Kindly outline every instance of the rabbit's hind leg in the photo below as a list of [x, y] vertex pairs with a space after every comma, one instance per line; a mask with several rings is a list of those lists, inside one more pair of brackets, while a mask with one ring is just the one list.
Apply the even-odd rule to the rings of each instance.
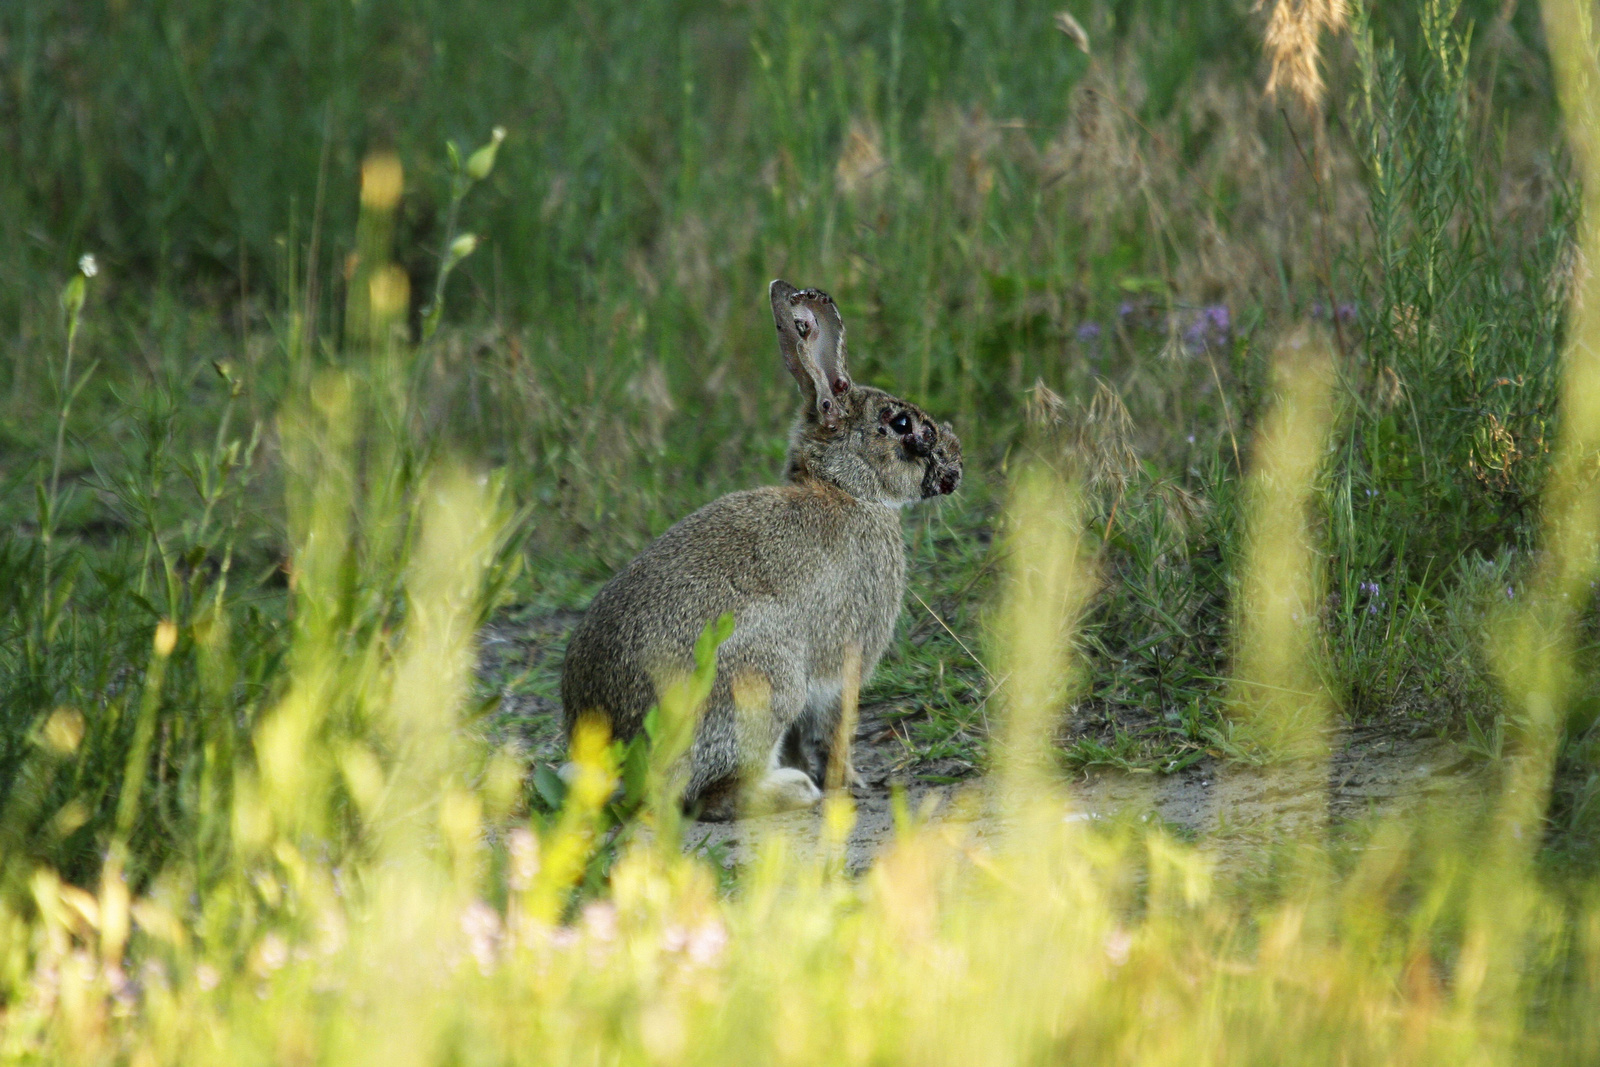
[[720, 822], [812, 807], [822, 799], [822, 793], [804, 772], [792, 767], [775, 765], [746, 788], [741, 788], [737, 777], [724, 778], [703, 792], [693, 810], [701, 821]]
[[741, 656], [735, 653], [724, 657], [697, 734], [691, 758], [691, 779], [685, 795], [685, 806], [699, 811], [699, 818], [716, 821], [812, 806], [821, 799], [821, 792], [804, 770], [784, 765], [783, 750], [787, 727], [806, 710], [807, 694], [803, 678], [790, 657]]

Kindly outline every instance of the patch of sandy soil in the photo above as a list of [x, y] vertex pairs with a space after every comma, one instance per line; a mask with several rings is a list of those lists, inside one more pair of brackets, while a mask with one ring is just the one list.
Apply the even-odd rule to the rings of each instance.
[[[1069, 782], [1070, 803], [1062, 818], [1089, 820], [1123, 818], [1156, 819], [1214, 851], [1224, 863], [1260, 853], [1261, 847], [1317, 829], [1386, 812], [1398, 805], [1487, 783], [1484, 765], [1450, 742], [1431, 737], [1406, 737], [1382, 727], [1350, 728], [1334, 741], [1331, 759], [1255, 767], [1207, 758], [1174, 775], [1091, 769]], [[915, 764], [892, 718], [904, 710], [880, 704], [863, 708], [856, 733], [854, 758], [863, 786], [853, 790], [857, 818], [846, 849], [846, 866], [863, 870], [894, 836], [894, 792], [901, 791], [908, 811], [936, 820], [963, 820], [980, 840], [1004, 830], [982, 778], [939, 783], [941, 773], [953, 777], [968, 769], [957, 760], [944, 765]], [[517, 736], [533, 760], [560, 760], [559, 700], [549, 685], [578, 614], [565, 612], [492, 625], [481, 635], [479, 679], [498, 709], [491, 717], [491, 731], [501, 736]], [[762, 835], [783, 833], [802, 849], [819, 847], [820, 815], [815, 809], [724, 823], [695, 823], [686, 830], [686, 842], [733, 866], [748, 861], [753, 842]]]
[[[1090, 770], [1070, 781], [1063, 819], [1090, 821], [1126, 817], [1160, 821], [1212, 851], [1225, 866], [1259, 854], [1262, 846], [1345, 822], [1382, 814], [1432, 795], [1475, 788], [1485, 774], [1481, 763], [1451, 743], [1437, 738], [1406, 738], [1376, 728], [1347, 730], [1326, 762], [1301, 761], [1258, 767], [1207, 759], [1173, 775], [1129, 773], [1117, 770]], [[898, 770], [903, 752], [878, 708], [864, 710], [856, 738], [856, 762], [865, 786], [852, 791], [857, 817], [846, 847], [846, 868], [864, 870], [894, 836], [894, 788], [902, 790], [907, 809], [929, 819], [963, 821], [978, 840], [997, 835], [1005, 829], [982, 778], [947, 784], [930, 784]], [[729, 866], [748, 861], [754, 841], [765, 835], [784, 834], [802, 851], [819, 847], [821, 820], [815, 809], [724, 823], [697, 823], [686, 832], [688, 846], [706, 850]]]

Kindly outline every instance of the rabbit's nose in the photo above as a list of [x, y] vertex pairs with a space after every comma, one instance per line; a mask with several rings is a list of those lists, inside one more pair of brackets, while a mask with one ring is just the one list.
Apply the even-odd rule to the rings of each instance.
[[920, 495], [925, 499], [938, 495], [949, 495], [955, 491], [961, 480], [962, 472], [959, 460], [952, 462], [942, 452], [928, 462], [924, 471]]

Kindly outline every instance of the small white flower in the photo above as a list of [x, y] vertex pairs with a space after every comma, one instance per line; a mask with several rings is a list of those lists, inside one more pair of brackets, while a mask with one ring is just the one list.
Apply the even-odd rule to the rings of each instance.
[[589, 933], [598, 940], [608, 942], [614, 940], [618, 932], [617, 921], [617, 914], [615, 906], [606, 902], [594, 902], [585, 906], [582, 911], [583, 922]]
[[1104, 949], [1109, 962], [1114, 966], [1120, 967], [1128, 961], [1133, 945], [1133, 938], [1131, 934], [1119, 927], [1108, 933], [1104, 939]]
[[729, 938], [726, 930], [719, 921], [711, 920], [700, 925], [690, 934], [687, 945], [688, 955], [695, 964], [706, 965], [716, 959], [722, 952], [728, 943]]
[[727, 930], [717, 920], [711, 919], [692, 929], [674, 925], [667, 927], [663, 934], [662, 945], [669, 952], [685, 952], [693, 963], [703, 966], [713, 961], [722, 953], [728, 942]]
[[540, 848], [538, 838], [526, 828], [519, 827], [512, 830], [506, 843], [510, 861], [508, 884], [514, 891], [524, 891], [532, 885], [540, 867]]
[[464, 911], [461, 917], [461, 928], [467, 939], [469, 950], [478, 964], [480, 972], [487, 976], [495, 967], [497, 948], [503, 933], [499, 913], [484, 901], [473, 901]]
[[92, 278], [96, 276], [98, 272], [98, 265], [95, 256], [91, 253], [85, 253], [80, 258], [78, 262], [78, 266], [81, 273], [88, 278]]
[[256, 971], [263, 977], [281, 968], [290, 961], [290, 948], [283, 938], [275, 933], [268, 933], [257, 945], [255, 955]]

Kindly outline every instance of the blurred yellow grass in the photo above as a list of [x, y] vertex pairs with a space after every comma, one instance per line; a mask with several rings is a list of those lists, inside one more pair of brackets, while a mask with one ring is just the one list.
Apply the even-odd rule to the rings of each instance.
[[1275, 754], [1326, 758], [1329, 746], [1326, 731], [1332, 700], [1316, 676], [1313, 660], [1322, 594], [1320, 565], [1311, 530], [1316, 475], [1325, 455], [1331, 419], [1334, 355], [1327, 339], [1303, 326], [1280, 344], [1274, 358], [1276, 397], [1257, 434], [1248, 486], [1250, 501], [1243, 586], [1236, 611], [1238, 643], [1234, 669], [1233, 714], [1248, 726], [1253, 739]]

